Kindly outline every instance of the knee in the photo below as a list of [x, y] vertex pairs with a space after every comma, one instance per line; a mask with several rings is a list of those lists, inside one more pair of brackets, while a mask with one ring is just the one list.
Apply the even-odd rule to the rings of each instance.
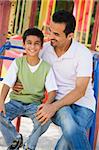
[[64, 107], [57, 112], [58, 119], [60, 122], [60, 126], [62, 130], [62, 132], [67, 134], [72, 135], [77, 131], [77, 125], [72, 115], [72, 113], [70, 109], [68, 108], [70, 107], [64, 108]]

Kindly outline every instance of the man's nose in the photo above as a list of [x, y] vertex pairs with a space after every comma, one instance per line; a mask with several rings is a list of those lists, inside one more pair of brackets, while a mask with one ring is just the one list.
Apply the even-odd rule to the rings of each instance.
[[55, 37], [54, 33], [50, 32], [49, 37], [50, 41], [52, 39], [55, 39]]

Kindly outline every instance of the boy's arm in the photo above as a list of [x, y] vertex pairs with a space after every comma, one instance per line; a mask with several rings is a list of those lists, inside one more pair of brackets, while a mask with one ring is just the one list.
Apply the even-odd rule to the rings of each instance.
[[46, 102], [45, 103], [45, 104], [49, 104], [53, 102], [55, 98], [56, 95], [56, 91], [52, 91], [48, 93], [48, 98]]
[[8, 85], [4, 84], [1, 91], [0, 100], [0, 112], [4, 112], [2, 113], [5, 114], [5, 110], [4, 105], [5, 100], [10, 89], [10, 87]]
[[18, 68], [16, 64], [16, 60], [14, 60], [11, 64], [7, 72], [7, 74], [3, 80], [3, 82], [2, 80], [3, 86], [1, 91], [0, 100], [0, 112], [1, 112], [5, 113], [4, 104], [4, 102], [6, 98], [10, 88], [11, 86], [12, 88], [16, 80], [17, 76]]

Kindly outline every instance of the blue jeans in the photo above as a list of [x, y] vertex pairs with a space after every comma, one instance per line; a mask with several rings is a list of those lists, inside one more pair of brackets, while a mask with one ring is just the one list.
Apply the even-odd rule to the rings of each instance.
[[29, 105], [13, 100], [10, 100], [9, 102], [5, 104], [6, 116], [6, 123], [1, 120], [5, 119], [5, 118], [1, 118], [3, 117], [1, 114], [0, 119], [0, 129], [8, 146], [12, 144], [13, 140], [15, 140], [19, 133], [16, 130], [12, 123], [12, 120], [19, 116], [25, 116], [29, 118], [31, 118], [32, 121], [34, 125], [34, 127], [31, 134], [26, 142], [26, 143], [30, 149], [35, 150], [36, 144], [37, 146], [38, 139], [42, 133], [44, 133], [48, 128], [50, 124], [50, 120], [49, 122], [42, 126], [40, 124], [36, 119], [35, 116], [36, 110], [37, 112], [38, 105], [35, 103], [31, 104], [27, 104]]
[[53, 122], [57, 125], [61, 127], [62, 133], [63, 133], [61, 137], [58, 141], [55, 147], [55, 150], [91, 150], [91, 149], [88, 138], [86, 133], [87, 129], [91, 127], [93, 121], [94, 115], [94, 113], [90, 110], [84, 107], [82, 107], [74, 104], [70, 106], [65, 106], [61, 108], [61, 109], [57, 111], [55, 115], [52, 119]]

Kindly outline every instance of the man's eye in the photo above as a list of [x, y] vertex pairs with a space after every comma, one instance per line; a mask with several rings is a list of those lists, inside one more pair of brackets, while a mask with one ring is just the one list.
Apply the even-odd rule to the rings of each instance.
[[55, 36], [61, 36], [57, 33], [54, 33]]

